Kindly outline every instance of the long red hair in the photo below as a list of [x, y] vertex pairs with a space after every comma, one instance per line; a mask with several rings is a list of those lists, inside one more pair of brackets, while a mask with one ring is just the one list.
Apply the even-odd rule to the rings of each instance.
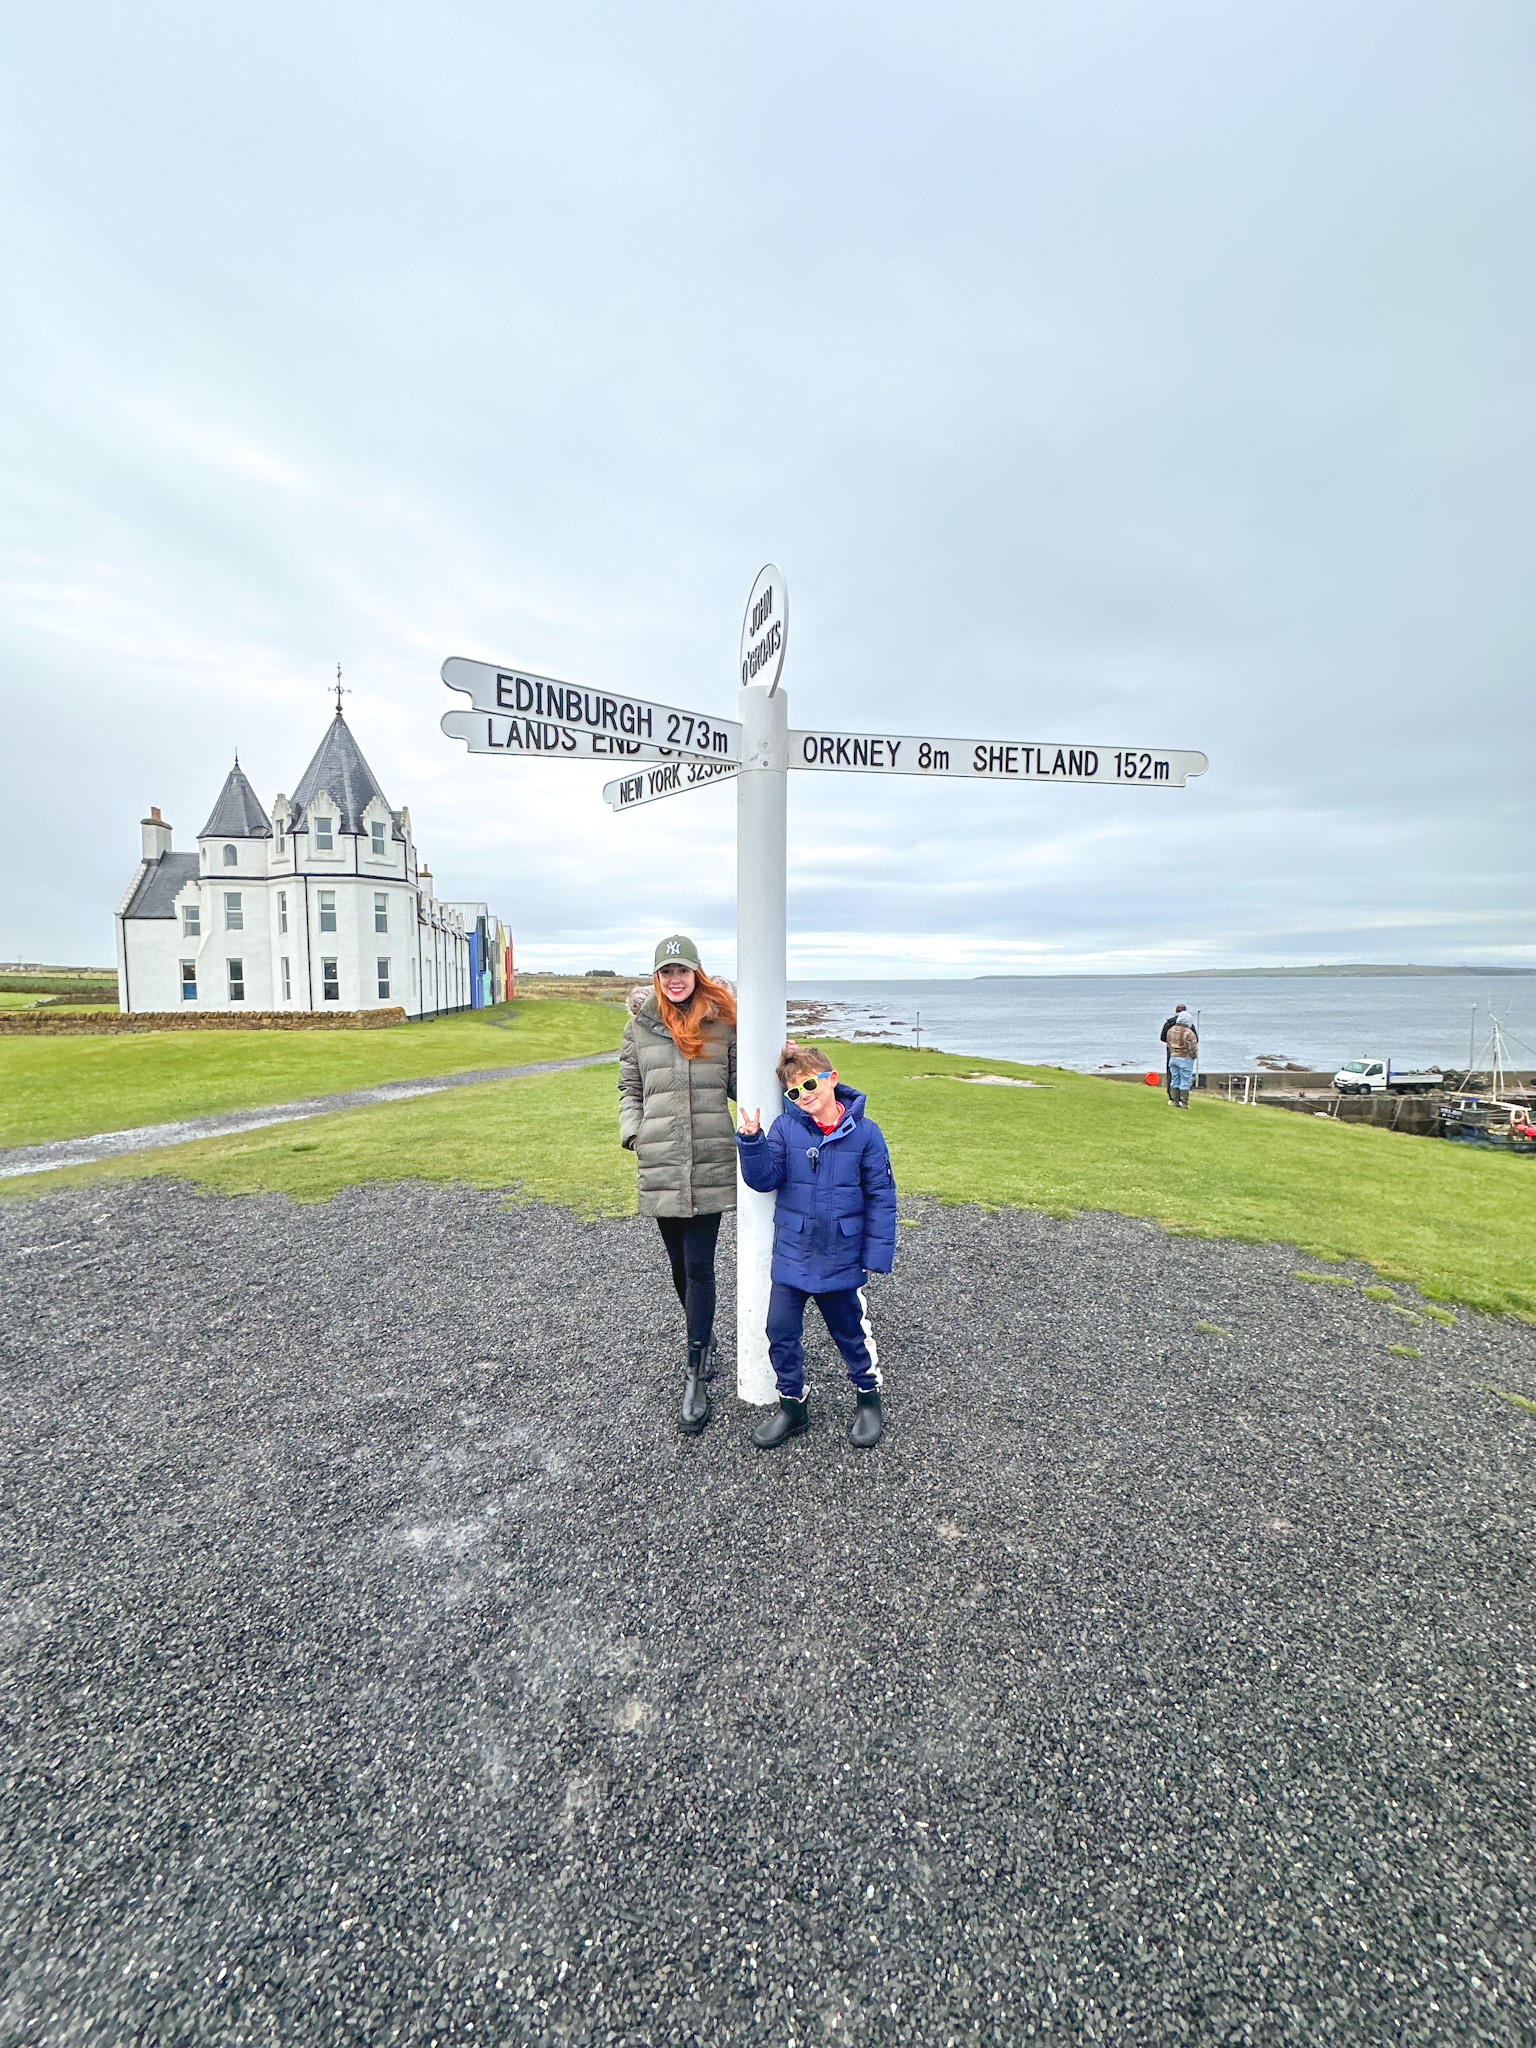
[[661, 1018], [685, 1059], [694, 1060], [704, 1051], [704, 1024], [715, 1019], [734, 1029], [737, 1019], [736, 1001], [729, 988], [696, 969], [694, 990], [683, 1006], [673, 1004], [663, 990], [659, 975], [652, 975]]

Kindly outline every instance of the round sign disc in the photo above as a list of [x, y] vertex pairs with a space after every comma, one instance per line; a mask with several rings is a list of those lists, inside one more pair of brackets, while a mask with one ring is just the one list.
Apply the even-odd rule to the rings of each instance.
[[770, 697], [778, 687], [786, 649], [788, 616], [787, 584], [780, 570], [770, 563], [761, 570], [752, 588], [743, 622], [740, 657], [740, 678], [743, 686], [753, 683], [767, 683]]

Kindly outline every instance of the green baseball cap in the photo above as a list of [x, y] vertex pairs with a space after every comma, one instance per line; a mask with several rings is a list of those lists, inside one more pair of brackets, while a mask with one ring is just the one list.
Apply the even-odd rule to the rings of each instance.
[[696, 946], [690, 938], [680, 934], [675, 934], [661, 940], [656, 946], [653, 971], [658, 971], [667, 966], [703, 972]]

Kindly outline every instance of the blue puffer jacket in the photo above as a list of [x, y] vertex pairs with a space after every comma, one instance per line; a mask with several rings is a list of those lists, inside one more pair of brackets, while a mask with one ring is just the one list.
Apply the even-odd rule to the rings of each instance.
[[888, 1151], [879, 1127], [864, 1117], [865, 1095], [839, 1083], [834, 1092], [845, 1113], [836, 1131], [825, 1135], [806, 1111], [789, 1104], [767, 1132], [737, 1139], [742, 1175], [749, 1186], [763, 1193], [777, 1191], [772, 1279], [816, 1294], [861, 1287], [868, 1271], [889, 1272], [893, 1265], [896, 1222], [895, 1186]]

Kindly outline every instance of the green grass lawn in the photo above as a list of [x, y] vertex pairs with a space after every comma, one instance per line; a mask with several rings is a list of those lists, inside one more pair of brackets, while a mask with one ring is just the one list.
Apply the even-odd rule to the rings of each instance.
[[[1062, 1072], [868, 1045], [825, 1044], [849, 1081], [870, 1091], [871, 1111], [889, 1136], [900, 1190], [948, 1201], [1033, 1207], [1055, 1214], [1102, 1209], [1154, 1219], [1175, 1232], [1292, 1244], [1323, 1261], [1358, 1259], [1439, 1299], [1536, 1318], [1536, 1162], [1278, 1111], [1196, 1100], [1186, 1114], [1171, 1111], [1162, 1092]], [[350, 1183], [411, 1177], [508, 1189], [515, 1198], [546, 1200], [586, 1214], [625, 1214], [634, 1208], [634, 1160], [617, 1146], [616, 1072], [607, 1067], [476, 1087], [54, 1174], [0, 1184], [0, 1193], [20, 1198], [75, 1181], [173, 1174], [227, 1195], [280, 1190], [300, 1200], [323, 1200]], [[970, 1086], [951, 1077], [978, 1068], [1047, 1084], [1029, 1089]], [[609, 1020], [610, 1044], [623, 1017]]]
[[367, 1030], [158, 1032], [120, 1036], [0, 1038], [0, 1145], [31, 1143], [161, 1122], [235, 1108], [261, 1106], [390, 1081], [608, 1050], [618, 1044], [626, 1014], [618, 1006], [534, 1000], [425, 1023]]

